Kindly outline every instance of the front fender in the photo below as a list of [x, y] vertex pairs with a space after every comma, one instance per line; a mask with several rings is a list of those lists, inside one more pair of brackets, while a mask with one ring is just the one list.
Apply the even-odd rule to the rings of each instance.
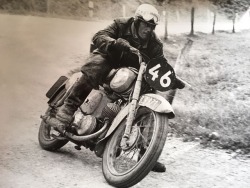
[[[172, 107], [168, 101], [163, 97], [159, 95], [155, 94], [145, 94], [141, 96], [138, 103], [138, 106], [144, 106], [154, 111], [159, 113], [163, 113], [167, 114], [168, 118], [170, 119], [175, 117], [175, 115]], [[130, 108], [130, 102], [126, 107], [122, 109], [114, 119], [105, 137], [107, 137], [113, 133], [114, 131], [125, 117], [127, 116]]]
[[171, 119], [175, 117], [174, 111], [170, 103], [163, 97], [159, 95], [155, 94], [145, 94], [141, 96], [139, 100], [139, 106], [144, 106], [156, 112], [161, 113], [166, 113], [169, 119]]
[[[159, 113], [163, 113], [167, 114], [168, 118], [170, 119], [175, 117], [175, 115], [172, 107], [168, 101], [163, 97], [159, 95], [155, 94], [145, 94], [141, 96], [138, 103], [138, 107], [140, 106], [144, 106], [154, 111]], [[95, 152], [97, 156], [101, 156], [104, 150], [105, 145], [108, 137], [114, 132], [119, 125], [129, 113], [130, 103], [127, 106], [120, 111], [113, 121], [109, 129], [104, 138], [97, 143], [95, 150]]]

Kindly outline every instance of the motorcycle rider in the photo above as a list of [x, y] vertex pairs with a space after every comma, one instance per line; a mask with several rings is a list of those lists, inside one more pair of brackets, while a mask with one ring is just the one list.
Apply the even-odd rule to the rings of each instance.
[[[79, 79], [73, 86], [73, 88], [69, 95], [65, 100], [63, 105], [59, 108], [54, 120], [53, 127], [60, 132], [64, 132], [66, 127], [73, 121], [73, 115], [89, 94], [93, 88], [98, 89], [99, 86], [107, 76], [110, 71], [114, 68], [125, 67], [123, 66], [139, 68], [137, 56], [130, 52], [134, 50], [130, 47], [137, 48], [143, 56], [145, 62], [153, 58], [160, 57], [164, 58], [163, 51], [163, 44], [156, 35], [154, 31], [156, 26], [159, 22], [159, 15], [157, 9], [151, 5], [147, 4], [141, 4], [136, 11], [134, 17], [128, 18], [121, 18], [115, 19], [113, 23], [106, 28], [96, 33], [93, 37], [92, 41], [94, 49], [87, 61], [81, 68], [82, 75]], [[156, 166], [153, 169], [153, 171], [161, 172], [165, 172], [166, 168], [163, 164], [157, 162]]]

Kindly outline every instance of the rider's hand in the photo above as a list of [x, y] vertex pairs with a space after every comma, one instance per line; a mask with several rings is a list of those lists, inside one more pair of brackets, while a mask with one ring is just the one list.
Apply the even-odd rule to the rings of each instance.
[[112, 47], [120, 51], [129, 52], [132, 48], [132, 47], [129, 43], [129, 42], [121, 38], [118, 38], [112, 45]]

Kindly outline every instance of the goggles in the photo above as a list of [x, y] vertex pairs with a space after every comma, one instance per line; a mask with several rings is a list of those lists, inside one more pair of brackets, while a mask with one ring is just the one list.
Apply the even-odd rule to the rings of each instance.
[[139, 20], [144, 23], [147, 27], [149, 27], [154, 30], [156, 26], [156, 25], [153, 19], [152, 19], [148, 21], [147, 21], [140, 17], [138, 17], [138, 21]]

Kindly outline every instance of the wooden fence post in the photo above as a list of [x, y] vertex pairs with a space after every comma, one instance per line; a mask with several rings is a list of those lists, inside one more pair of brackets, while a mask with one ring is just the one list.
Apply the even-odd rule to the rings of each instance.
[[214, 14], [213, 21], [213, 25], [212, 34], [216, 33], [215, 32], [215, 28], [216, 18], [217, 13], [215, 9]]
[[194, 35], [194, 17], [195, 9], [193, 6], [191, 9], [191, 30], [190, 34], [191, 36]]
[[165, 9], [162, 13], [164, 18], [164, 40], [167, 40], [168, 38], [168, 19], [167, 12]]
[[47, 14], [50, 14], [50, 2], [51, 4], [50, 0], [47, 0], [46, 3]]
[[32, 11], [36, 12], [35, 11], [35, 4], [34, 0], [31, 0], [31, 7]]
[[92, 18], [94, 14], [93, 10], [94, 8], [94, 2], [90, 1], [89, 1], [88, 5], [89, 9], [89, 17]]
[[126, 6], [124, 5], [122, 5], [122, 13], [123, 17], [126, 17]]

